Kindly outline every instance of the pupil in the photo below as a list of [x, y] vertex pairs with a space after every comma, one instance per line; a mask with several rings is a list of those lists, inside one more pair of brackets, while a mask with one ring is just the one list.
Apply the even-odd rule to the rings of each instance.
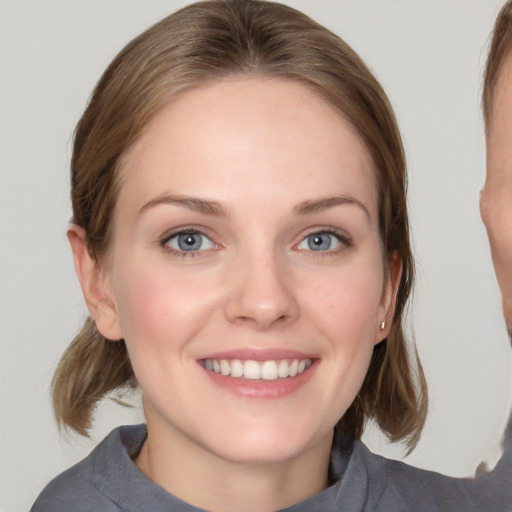
[[328, 250], [331, 245], [331, 239], [329, 234], [316, 234], [308, 236], [308, 244], [310, 249], [315, 250]]
[[185, 251], [196, 250], [200, 249], [202, 242], [201, 236], [197, 234], [193, 233], [189, 233], [187, 234], [183, 234], [178, 237], [178, 244], [180, 249]]

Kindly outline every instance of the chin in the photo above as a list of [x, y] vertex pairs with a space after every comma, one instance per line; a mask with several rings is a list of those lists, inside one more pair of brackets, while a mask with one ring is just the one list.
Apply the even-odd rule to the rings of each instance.
[[294, 458], [321, 442], [328, 442], [330, 447], [332, 436], [332, 430], [322, 435], [312, 436], [308, 430], [293, 429], [275, 425], [263, 428], [239, 430], [234, 428], [228, 431], [228, 436], [216, 436], [210, 446], [210, 450], [224, 459], [239, 463], [276, 463], [285, 462]]

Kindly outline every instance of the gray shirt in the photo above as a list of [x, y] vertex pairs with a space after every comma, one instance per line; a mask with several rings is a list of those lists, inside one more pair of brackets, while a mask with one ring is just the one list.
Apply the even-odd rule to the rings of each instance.
[[[401, 462], [389, 460], [371, 453], [361, 441], [348, 442], [333, 451], [331, 459], [331, 472], [334, 484], [315, 496], [283, 510], [289, 512], [428, 512], [436, 511], [451, 512], [512, 512], [512, 422], [510, 422], [505, 438], [505, 449], [503, 457], [492, 472], [479, 474], [475, 479], [458, 479], [412, 467]], [[138, 453], [147, 435], [145, 425], [119, 427], [115, 430], [85, 459], [50, 482], [33, 505], [31, 512], [204, 512], [203, 510], [183, 502], [144, 476], [133, 463], [132, 457]]]

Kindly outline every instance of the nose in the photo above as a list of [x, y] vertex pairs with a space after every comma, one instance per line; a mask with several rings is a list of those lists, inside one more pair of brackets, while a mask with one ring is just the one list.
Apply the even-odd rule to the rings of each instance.
[[229, 279], [229, 294], [225, 304], [225, 314], [230, 322], [250, 325], [259, 330], [264, 331], [277, 324], [285, 325], [293, 322], [299, 317], [299, 306], [290, 274], [286, 268], [286, 263], [278, 261], [278, 257], [272, 253], [259, 256], [240, 257], [235, 268], [231, 267]]

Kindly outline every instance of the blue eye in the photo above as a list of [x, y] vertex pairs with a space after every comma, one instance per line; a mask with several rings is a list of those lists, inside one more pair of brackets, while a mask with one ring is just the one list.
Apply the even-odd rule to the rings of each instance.
[[191, 231], [189, 232], [181, 232], [173, 235], [164, 241], [163, 245], [178, 252], [194, 252], [206, 250], [214, 248], [215, 245], [208, 237], [201, 233], [196, 231]]
[[326, 232], [315, 232], [317, 233], [312, 233], [305, 237], [298, 246], [298, 249], [304, 250], [305, 249], [313, 251], [330, 251], [338, 249], [343, 243], [339, 236], [332, 233]]

